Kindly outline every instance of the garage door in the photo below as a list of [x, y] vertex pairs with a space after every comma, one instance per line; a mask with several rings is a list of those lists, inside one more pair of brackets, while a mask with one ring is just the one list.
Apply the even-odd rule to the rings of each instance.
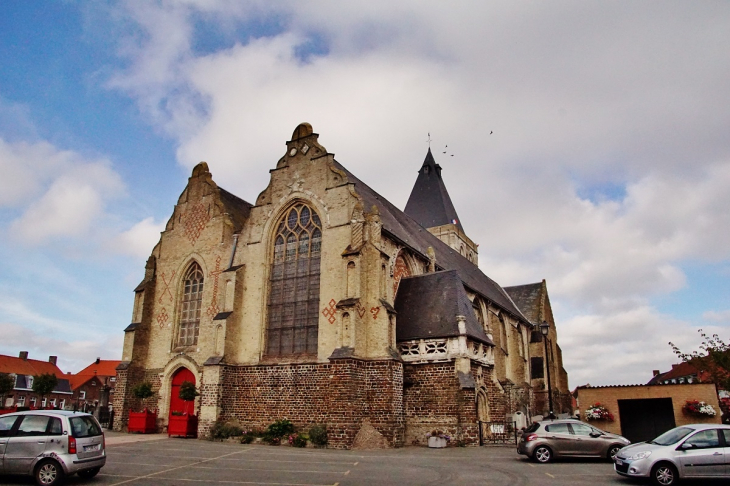
[[633, 443], [650, 440], [675, 427], [674, 412], [671, 398], [660, 398], [656, 399], [640, 399], [618, 400], [620, 418], [622, 434]]

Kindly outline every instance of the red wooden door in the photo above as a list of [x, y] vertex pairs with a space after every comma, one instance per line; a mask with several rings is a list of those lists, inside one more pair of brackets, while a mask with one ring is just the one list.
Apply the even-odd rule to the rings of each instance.
[[184, 381], [188, 381], [196, 385], [196, 380], [194, 374], [186, 368], [180, 368], [173, 376], [172, 381], [170, 403], [170, 416], [174, 412], [186, 413], [191, 414], [193, 413], [194, 402], [186, 402], [179, 398], [179, 394], [180, 386]]

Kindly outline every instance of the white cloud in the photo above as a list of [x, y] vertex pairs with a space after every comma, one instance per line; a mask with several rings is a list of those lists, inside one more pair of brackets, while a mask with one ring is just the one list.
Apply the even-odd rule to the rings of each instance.
[[6, 322], [0, 322], [0, 333], [4, 337], [0, 349], [0, 353], [16, 357], [19, 350], [29, 351], [29, 358], [44, 361], [50, 356], [58, 356], [58, 367], [65, 372], [76, 373], [91, 363], [98, 357], [105, 359], [120, 359], [123, 337], [120, 332], [108, 337], [106, 337], [95, 333], [82, 340], [72, 340], [67, 336], [60, 338], [58, 333], [40, 333], [30, 329], [28, 327]]
[[720, 322], [730, 324], [730, 310], [726, 310], [722, 311], [708, 311], [703, 313], [702, 318], [708, 321]]
[[145, 258], [149, 256], [152, 250], [160, 238], [160, 234], [165, 228], [165, 222], [155, 223], [154, 218], [150, 217], [137, 223], [128, 230], [123, 232], [118, 235], [113, 245], [117, 252], [141, 258]]

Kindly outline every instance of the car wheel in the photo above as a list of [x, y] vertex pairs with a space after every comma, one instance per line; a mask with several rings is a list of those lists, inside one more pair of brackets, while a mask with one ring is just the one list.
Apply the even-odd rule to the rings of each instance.
[[668, 486], [676, 484], [678, 480], [678, 476], [676, 468], [672, 465], [668, 463], [659, 463], [652, 468], [651, 475], [652, 482], [656, 485], [661, 486]]
[[40, 462], [35, 470], [35, 477], [36, 483], [40, 486], [54, 486], [59, 484], [63, 481], [64, 473], [62, 468], [59, 463], [54, 460], [48, 459]]
[[607, 457], [610, 461], [614, 461], [616, 456], [620, 450], [621, 450], [622, 446], [615, 444], [613, 445], [612, 445], [608, 448]]
[[550, 448], [546, 446], [540, 446], [535, 449], [533, 455], [534, 459], [538, 462], [543, 463], [549, 463], [552, 459], [552, 452]]
[[83, 479], [90, 479], [97, 475], [99, 473], [100, 469], [99, 467], [95, 468], [81, 471], [78, 472], [78, 476]]

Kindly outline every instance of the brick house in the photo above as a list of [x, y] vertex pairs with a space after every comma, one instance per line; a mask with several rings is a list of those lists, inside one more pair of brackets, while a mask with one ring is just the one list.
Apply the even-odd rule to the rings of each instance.
[[111, 404], [113, 399], [116, 382], [116, 369], [122, 361], [116, 360], [102, 360], [98, 357], [96, 361], [74, 375], [70, 377], [71, 388], [73, 393], [72, 400], [73, 405], [76, 410], [88, 411], [100, 405], [105, 406]]
[[[68, 377], [57, 367], [57, 356], [50, 356], [48, 361], [29, 359], [27, 351], [21, 351], [18, 357], [0, 355], [0, 372], [11, 376], [15, 382], [14, 389], [5, 398], [4, 408], [15, 407], [44, 408], [51, 407], [63, 409], [69, 406], [72, 394]], [[53, 392], [44, 397], [40, 396], [33, 392], [32, 387], [34, 377], [42, 374], [53, 374], [58, 378], [58, 382]]]
[[[578, 387], [575, 391], [579, 409], [581, 413], [581, 419], [585, 419], [584, 411], [597, 402], [604, 406], [614, 415], [614, 421], [592, 421], [594, 425], [609, 432], [623, 435], [633, 442], [637, 442], [649, 440], [674, 427], [694, 423], [720, 423], [721, 419], [719, 403], [715, 385], [711, 383], [696, 383], [613, 386], [603, 386], [593, 387], [589, 385]], [[696, 400], [705, 402], [713, 407], [717, 414], [713, 416], [701, 416], [688, 414], [682, 409], [688, 400]]]
[[[308, 123], [296, 128], [283, 156], [272, 169], [269, 186], [250, 204], [216, 185], [206, 163], [198, 163], [146, 265], [143, 281], [136, 287], [131, 323], [125, 330], [122, 362], [117, 369], [115, 430], [125, 429], [129, 411], [143, 407], [159, 409], [158, 424], [163, 429], [177, 401], [173, 391], [181, 375], [196, 383], [202, 393], [195, 404], [201, 438], [216, 419], [237, 420], [246, 427], [263, 427], [285, 416], [304, 429], [316, 423], [328, 425], [330, 447], [350, 448], [366, 441], [387, 447], [424, 443], [427, 434], [436, 428], [469, 445], [478, 442], [478, 422], [504, 422], [523, 406], [510, 398], [512, 385], [526, 390], [530, 401], [529, 336], [534, 327], [506, 292], [478, 268], [478, 246], [465, 234], [442, 179], [441, 170], [429, 149], [404, 211], [398, 209], [342, 166], [319, 142]], [[157, 395], [140, 404], [132, 395], [131, 388], [144, 381], [151, 382]]]

